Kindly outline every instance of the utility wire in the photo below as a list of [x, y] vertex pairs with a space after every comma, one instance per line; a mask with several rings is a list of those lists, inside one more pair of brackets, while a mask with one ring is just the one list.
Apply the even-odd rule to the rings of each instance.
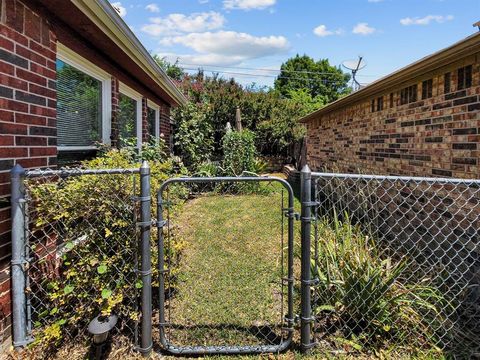
[[258, 74], [245, 73], [225, 71], [211, 70], [200, 69], [192, 68], [182, 68], [185, 70], [189, 70], [196, 71], [198, 70], [214, 74], [216, 73], [221, 74], [226, 74], [239, 76], [250, 77], [263, 77], [267, 78], [286, 79], [296, 80], [303, 81], [310, 81], [326, 83], [334, 83], [339, 82], [339, 80], [315, 78], [303, 78], [287, 76], [278, 75]]
[[[322, 72], [303, 70], [281, 70], [261, 68], [245, 67], [222, 66], [218, 65], [203, 65], [183, 63], [178, 63], [178, 66], [186, 69], [186, 67], [193, 66], [201, 69], [206, 68], [220, 68], [227, 69], [250, 70], [258, 71], [275, 72], [299, 73], [322, 75], [338, 75], [338, 73], [328, 72]], [[377, 77], [374, 75], [359, 74], [358, 76], [371, 77]]]

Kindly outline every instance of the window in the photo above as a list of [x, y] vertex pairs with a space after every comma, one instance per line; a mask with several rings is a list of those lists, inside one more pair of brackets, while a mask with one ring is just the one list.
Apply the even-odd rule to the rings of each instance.
[[159, 106], [149, 101], [148, 102], [147, 114], [148, 128], [149, 134], [157, 139], [159, 138], [159, 118], [160, 110]]
[[391, 109], [392, 108], [394, 107], [394, 94], [392, 93], [390, 93], [390, 100], [389, 98], [390, 105], [389, 103]]
[[427, 99], [432, 97], [433, 95], [433, 81], [434, 80], [430, 79], [422, 82], [422, 99]]
[[377, 111], [382, 111], [383, 109], [383, 97], [379, 97], [378, 99], [377, 97]]
[[445, 94], [450, 93], [451, 89], [451, 73], [449, 72], [444, 75], [444, 92]]
[[470, 66], [463, 67], [458, 69], [457, 76], [457, 90], [460, 90], [468, 88], [472, 86], [472, 65], [468, 65]]
[[57, 74], [57, 142], [59, 152], [70, 151], [80, 151], [95, 150], [98, 142], [110, 143], [110, 126], [109, 122], [111, 110], [110, 76], [94, 65], [61, 44], [58, 44], [56, 68]]
[[371, 102], [371, 111], [372, 113], [375, 112], [375, 99], [372, 99]]
[[118, 117], [119, 135], [121, 144], [125, 144], [125, 142], [132, 142], [134, 138], [138, 148], [140, 147], [142, 142], [141, 107], [142, 98], [140, 94], [121, 83], [119, 88], [120, 92], [119, 101]]
[[411, 86], [410, 86], [401, 90], [401, 97], [400, 95], [401, 101], [400, 100], [401, 105], [402, 105], [414, 102], [418, 101], [417, 100], [417, 92], [418, 88], [416, 84]]

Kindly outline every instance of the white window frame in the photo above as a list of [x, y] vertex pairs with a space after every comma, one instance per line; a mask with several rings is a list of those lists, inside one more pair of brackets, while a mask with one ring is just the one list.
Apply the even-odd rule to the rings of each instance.
[[142, 102], [143, 96], [139, 93], [126, 85], [120, 81], [119, 86], [119, 92], [124, 95], [136, 101], [137, 105], [136, 112], [136, 125], [137, 147], [140, 149], [142, 145], [142, 107]]
[[155, 111], [155, 134], [151, 134], [155, 137], [157, 143], [159, 142], [160, 134], [160, 106], [148, 99], [147, 100], [147, 107]]
[[[102, 86], [102, 127], [101, 142], [110, 146], [111, 141], [110, 137], [111, 133], [112, 94], [111, 89], [111, 75], [102, 69], [64, 45], [60, 43], [57, 43], [57, 60], [60, 60], [69, 65], [100, 81]], [[95, 146], [57, 146], [57, 151], [93, 150], [98, 148]]]

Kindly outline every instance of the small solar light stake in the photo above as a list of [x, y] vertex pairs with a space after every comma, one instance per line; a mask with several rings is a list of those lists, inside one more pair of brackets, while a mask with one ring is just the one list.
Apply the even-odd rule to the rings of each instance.
[[95, 358], [98, 360], [102, 358], [103, 347], [108, 337], [109, 333], [115, 326], [118, 320], [117, 316], [113, 314], [107, 317], [101, 316], [95, 317], [89, 324], [88, 329], [89, 333], [93, 335], [93, 342], [95, 346]]

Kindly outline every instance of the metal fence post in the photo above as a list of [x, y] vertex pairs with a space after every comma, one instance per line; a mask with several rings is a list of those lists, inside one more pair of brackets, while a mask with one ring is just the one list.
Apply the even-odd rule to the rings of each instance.
[[142, 311], [141, 322], [141, 345], [140, 352], [145, 356], [149, 355], [152, 349], [152, 298], [151, 285], [152, 281], [151, 260], [150, 232], [151, 224], [151, 196], [150, 191], [151, 187], [150, 174], [150, 167], [145, 160], [140, 167], [140, 184], [141, 188], [140, 201], [140, 216], [141, 242], [140, 246], [141, 254], [141, 268], [140, 272], [142, 279], [141, 304]]
[[13, 304], [12, 308], [13, 326], [13, 344], [15, 348], [21, 347], [28, 344], [27, 317], [27, 300], [25, 288], [26, 284], [26, 279], [25, 266], [26, 262], [25, 253], [26, 240], [25, 235], [25, 219], [23, 211], [23, 207], [25, 203], [24, 192], [24, 185], [25, 171], [23, 167], [18, 164], [11, 170], [11, 214], [12, 228], [11, 232], [12, 248], [11, 274], [12, 286], [12, 296]]
[[311, 208], [312, 204], [311, 199], [311, 170], [306, 164], [301, 171], [301, 350], [306, 353], [311, 347], [311, 324], [312, 320], [311, 313], [311, 296], [310, 292], [311, 278], [310, 268], [311, 258]]

